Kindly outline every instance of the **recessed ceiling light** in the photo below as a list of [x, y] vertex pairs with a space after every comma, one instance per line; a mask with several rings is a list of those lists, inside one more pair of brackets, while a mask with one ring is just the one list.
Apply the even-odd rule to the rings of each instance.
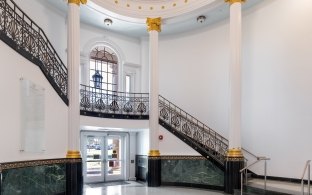
[[201, 15], [197, 17], [197, 22], [199, 23], [203, 23], [206, 19], [207, 18], [203, 15]]
[[104, 24], [107, 26], [111, 26], [113, 22], [111, 19], [107, 18], [104, 20]]

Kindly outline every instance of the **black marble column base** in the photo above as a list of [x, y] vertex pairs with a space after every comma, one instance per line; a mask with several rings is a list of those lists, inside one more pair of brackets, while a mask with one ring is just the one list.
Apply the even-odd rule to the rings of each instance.
[[71, 159], [71, 161], [67, 163], [66, 164], [66, 195], [82, 195], [83, 193], [83, 185], [82, 166], [82, 162], [81, 158], [77, 159]]
[[155, 157], [153, 156], [149, 156], [148, 159], [148, 165], [147, 182], [149, 187], [157, 187], [161, 185], [161, 161], [160, 156]]
[[240, 171], [244, 166], [244, 158], [234, 158], [228, 157], [225, 163], [224, 182], [224, 187], [225, 193], [232, 194], [234, 193], [234, 189], [240, 189], [241, 185], [240, 175]]

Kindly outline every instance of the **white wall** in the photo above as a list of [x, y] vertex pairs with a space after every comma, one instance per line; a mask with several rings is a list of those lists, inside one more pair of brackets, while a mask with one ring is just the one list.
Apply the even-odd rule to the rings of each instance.
[[177, 137], [167, 130], [161, 126], [158, 127], [160, 127], [159, 132], [160, 135], [163, 135], [163, 140], [159, 140], [159, 148], [161, 155], [196, 155], [200, 156], [200, 154], [192, 148], [182, 141]]
[[139, 39], [128, 37], [100, 29], [96, 28], [90, 26], [85, 24], [81, 24], [81, 48], [82, 50], [86, 48], [88, 48], [89, 45], [97, 42], [106, 41], [112, 42], [115, 45], [120, 49], [124, 56], [123, 63], [138, 64], [140, 64], [140, 43]]
[[[312, 125], [312, 65], [312, 25], [312, 1], [308, 0], [295, 1], [291, 0], [272, 0], [261, 3], [243, 14], [243, 48], [242, 71], [242, 145], [255, 154], [269, 156], [271, 160], [268, 165], [268, 174], [272, 176], [297, 178], [301, 176], [305, 161], [312, 158], [310, 149], [312, 145], [311, 139], [312, 133], [310, 129]], [[160, 93], [165, 97], [171, 100], [221, 134], [228, 138], [228, 75], [229, 53], [229, 21], [226, 20], [204, 29], [173, 36], [164, 36], [160, 38]], [[252, 170], [262, 175], [262, 164]]]
[[93, 130], [97, 130], [96, 128], [94, 129], [88, 127], [98, 127], [114, 129], [144, 129], [148, 128], [148, 120], [136, 120], [118, 119], [102, 118], [96, 117], [92, 117], [80, 115], [80, 122], [82, 129], [86, 129], [86, 130], [90, 129]]
[[[39, 159], [64, 158], [67, 150], [67, 107], [52, 87], [38, 67], [17, 53], [0, 40], [0, 69], [0, 80], [1, 98], [0, 105], [1, 109], [0, 118], [1, 130], [0, 145], [0, 162], [6, 162]], [[45, 152], [41, 153], [34, 153], [20, 152], [21, 147], [21, 126], [20, 83], [20, 78], [22, 77], [29, 80], [45, 88], [45, 101], [44, 103], [45, 111], [44, 138]]]
[[67, 55], [66, 51], [67, 45], [67, 26], [65, 18], [66, 18], [66, 14], [52, 6], [44, 0], [14, 0], [15, 3], [43, 30], [47, 37], [58, 54], [66, 67], [67, 65]]
[[169, 100], [212, 128], [217, 130], [221, 135], [227, 135], [227, 122], [223, 122], [227, 120], [228, 75], [228, 52], [226, 52], [229, 45], [227, 26], [222, 23], [211, 27], [202, 31], [189, 33], [178, 36], [173, 36], [161, 37], [159, 46], [160, 82], [160, 94]]
[[138, 155], [148, 155], [149, 151], [149, 130], [147, 129], [145, 130], [139, 131], [137, 134], [136, 140], [137, 140], [136, 150]]
[[244, 53], [242, 70], [243, 78], [242, 134], [243, 142], [243, 146], [257, 154], [271, 157], [268, 168], [268, 175], [286, 177], [293, 177], [297, 178], [301, 177], [305, 161], [312, 158], [312, 154], [310, 150], [312, 147], [311, 137], [312, 139], [312, 84], [312, 65], [312, 28], [311, 24], [312, 20], [312, 1], [308, 0], [295, 1], [289, 0], [276, 0], [272, 1], [267, 1], [256, 9], [250, 11], [246, 16], [243, 22], [244, 27], [243, 34]]

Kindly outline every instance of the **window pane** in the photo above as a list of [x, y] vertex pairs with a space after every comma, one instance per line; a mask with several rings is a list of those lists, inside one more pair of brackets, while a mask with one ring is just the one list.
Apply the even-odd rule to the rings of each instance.
[[130, 93], [130, 78], [132, 78], [128, 75], [126, 75], [126, 93]]
[[[118, 62], [115, 54], [111, 49], [104, 46], [100, 46], [93, 49], [90, 54], [90, 84], [93, 88], [95, 86], [93, 75], [98, 71], [97, 75], [99, 73], [102, 79], [101, 82], [98, 75], [97, 79], [98, 78], [96, 85], [101, 87], [101, 89], [106, 90], [115, 90], [117, 89], [117, 85], [118, 79], [117, 80], [118, 68]], [[103, 84], [99, 85], [99, 83], [100, 82]], [[116, 88], [115, 86], [113, 87], [112, 85], [116, 85]]]

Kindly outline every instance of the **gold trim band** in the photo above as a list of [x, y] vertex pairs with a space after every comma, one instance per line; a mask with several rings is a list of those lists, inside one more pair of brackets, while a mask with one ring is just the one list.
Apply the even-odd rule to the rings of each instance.
[[80, 151], [69, 150], [68, 152], [67, 150], [66, 158], [81, 158]]
[[79, 159], [71, 159], [62, 158], [58, 159], [46, 159], [38, 160], [22, 161], [10, 162], [0, 163], [0, 174], [3, 170], [7, 170], [21, 168], [30, 167], [47, 165], [56, 164], [75, 163], [81, 162], [83, 160]]
[[231, 5], [234, 3], [243, 3], [247, 1], [245, 0], [225, 0], [225, 2], [230, 4]]
[[82, 4], [86, 4], [87, 2], [87, 0], [68, 0], [68, 4], [72, 4], [70, 3], [75, 4], [79, 6], [80, 6], [80, 2]]
[[147, 27], [148, 32], [155, 30], [156, 31], [161, 32], [161, 17], [157, 17], [159, 18], [147, 18], [146, 22], [148, 29]]
[[148, 156], [157, 157], [161, 156], [160, 155], [160, 154], [159, 150], [150, 150]]
[[239, 148], [231, 148], [233, 149], [229, 149], [227, 152], [226, 156], [232, 158], [243, 158], [243, 154], [241, 149]]
[[165, 160], [206, 160], [208, 159], [202, 156], [193, 156], [177, 155], [165, 155], [160, 157], [162, 158], [160, 159]]

